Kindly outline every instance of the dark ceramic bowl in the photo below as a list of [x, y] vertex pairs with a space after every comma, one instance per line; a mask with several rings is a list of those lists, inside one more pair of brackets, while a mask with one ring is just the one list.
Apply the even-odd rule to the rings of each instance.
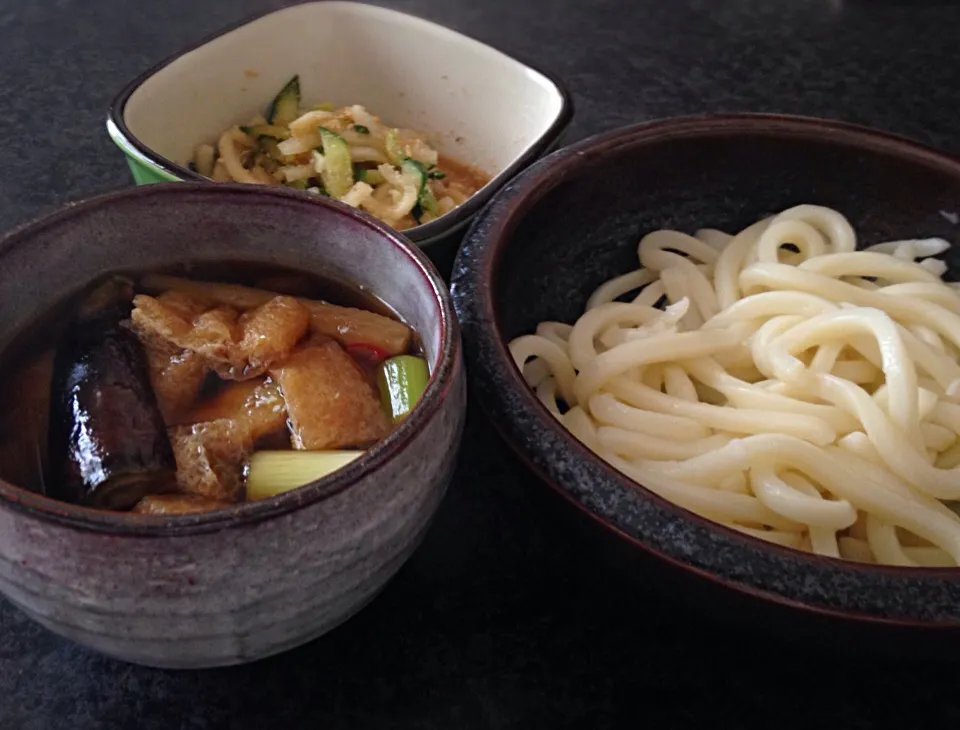
[[365, 286], [385, 300], [420, 333], [433, 376], [419, 406], [402, 426], [352, 464], [321, 480], [273, 498], [196, 516], [154, 517], [98, 511], [58, 502], [0, 481], [0, 591], [18, 607], [52, 631], [112, 656], [152, 666], [197, 667], [242, 663], [288, 649], [323, 634], [362, 608], [400, 567], [422, 538], [441, 500], [453, 470], [465, 415], [465, 384], [457, 325], [447, 289], [425, 257], [397, 233], [344, 205], [279, 190], [239, 185], [190, 184], [154, 185], [97, 198], [67, 208], [0, 239], [0, 350], [40, 312], [105, 272], [230, 259], [279, 264]]
[[[960, 629], [960, 569], [911, 569], [871, 566], [813, 556], [763, 542], [707, 521], [658, 497], [613, 470], [564, 430], [531, 393], [509, 356], [506, 343], [515, 336], [532, 331], [540, 320], [575, 321], [595, 287], [610, 277], [636, 267], [636, 245], [643, 232], [665, 227], [691, 231], [704, 226], [736, 231], [766, 215], [803, 202], [833, 206], [848, 216], [866, 244], [885, 239], [936, 236], [960, 242], [955, 213], [960, 212], [960, 162], [937, 152], [882, 133], [835, 122], [767, 115], [731, 115], [675, 119], [629, 127], [592, 138], [550, 155], [514, 180], [476, 220], [454, 265], [453, 293], [465, 340], [475, 393], [512, 449], [565, 500], [636, 548], [633, 552], [669, 567], [675, 581], [695, 579], [715, 595], [738, 594], [776, 603], [778, 609], [808, 609], [822, 617], [916, 628]], [[957, 248], [947, 256], [953, 273], [960, 273]]]

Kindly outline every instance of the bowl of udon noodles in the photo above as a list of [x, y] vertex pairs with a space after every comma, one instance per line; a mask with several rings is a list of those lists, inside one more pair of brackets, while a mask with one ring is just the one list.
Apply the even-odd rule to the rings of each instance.
[[53, 632], [113, 657], [150, 666], [197, 668], [248, 662], [292, 648], [330, 631], [370, 602], [416, 548], [432, 521], [454, 469], [465, 413], [465, 386], [457, 324], [446, 287], [426, 257], [395, 231], [344, 205], [267, 187], [170, 183], [140, 187], [79, 202], [0, 238], [0, 403], [0, 592], [23, 612]]
[[947, 155], [883, 133], [838, 122], [788, 116], [743, 114], [682, 118], [642, 124], [599, 135], [553, 154], [514, 180], [474, 224], [456, 262], [452, 285], [476, 392], [510, 447], [568, 503], [668, 573], [757, 605], [875, 624], [957, 628], [960, 615], [960, 285], [954, 282], [960, 233], [960, 163]]

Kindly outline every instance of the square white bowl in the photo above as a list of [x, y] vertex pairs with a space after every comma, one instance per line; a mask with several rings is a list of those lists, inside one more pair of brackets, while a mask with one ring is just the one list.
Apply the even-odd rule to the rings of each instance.
[[125, 153], [137, 183], [167, 180], [205, 180], [186, 167], [198, 143], [213, 141], [222, 130], [264, 111], [278, 90], [294, 75], [299, 75], [303, 99], [308, 103], [362, 104], [390, 125], [423, 130], [440, 152], [480, 168], [491, 176], [490, 182], [464, 204], [436, 220], [403, 232], [421, 247], [460, 230], [505, 182], [544, 153], [555, 143], [573, 114], [570, 96], [558, 80], [484, 44], [429, 21], [392, 10], [361, 3], [327, 0], [302, 4], [275, 11], [226, 30], [163, 61], [130, 83], [111, 104], [107, 124], [109, 135]]

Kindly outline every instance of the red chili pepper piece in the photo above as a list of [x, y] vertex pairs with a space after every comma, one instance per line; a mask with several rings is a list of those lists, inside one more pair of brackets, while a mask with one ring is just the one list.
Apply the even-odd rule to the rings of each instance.
[[381, 348], [375, 345], [367, 343], [356, 343], [345, 346], [346, 351], [353, 357], [373, 362], [380, 362], [388, 357], [388, 353]]

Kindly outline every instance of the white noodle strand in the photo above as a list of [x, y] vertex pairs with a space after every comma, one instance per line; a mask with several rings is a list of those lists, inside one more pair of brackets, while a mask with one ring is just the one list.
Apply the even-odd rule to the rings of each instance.
[[510, 353], [543, 406], [590, 449], [629, 477], [666, 500], [752, 537], [828, 557], [914, 567], [958, 566], [960, 558], [960, 362], [960, 289], [941, 280], [946, 264], [936, 258], [950, 247], [943, 239], [892, 240], [858, 251], [855, 230], [839, 212], [816, 205], [799, 205], [732, 234], [706, 227], [692, 235], [672, 230], [653, 231], [642, 238], [637, 249], [638, 268], [598, 286], [575, 324], [546, 322], [510, 343]]

